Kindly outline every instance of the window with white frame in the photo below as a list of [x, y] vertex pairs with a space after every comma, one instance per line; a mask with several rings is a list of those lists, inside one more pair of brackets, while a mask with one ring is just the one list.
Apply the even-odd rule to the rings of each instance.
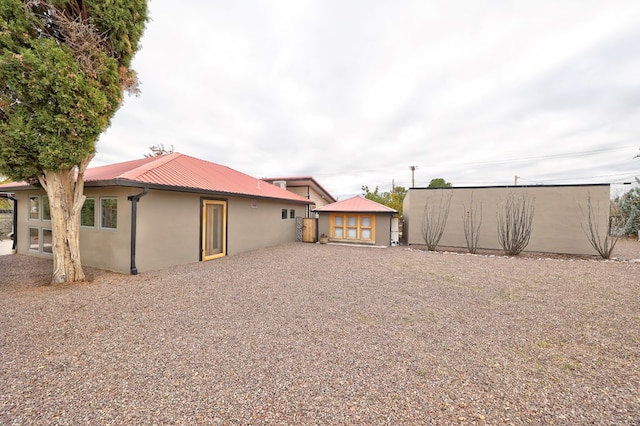
[[51, 214], [49, 201], [48, 196], [43, 196], [42, 199], [42, 220], [45, 221], [50, 221], [51, 219]]
[[100, 200], [100, 228], [105, 229], [117, 229], [117, 198], [113, 197], [101, 197]]
[[95, 198], [86, 198], [81, 211], [81, 227], [95, 227]]
[[38, 252], [40, 251], [40, 229], [35, 227], [29, 227], [29, 251], [33, 251]]
[[38, 196], [30, 196], [29, 199], [29, 219], [32, 220], [39, 220], [40, 218], [40, 197]]
[[51, 254], [53, 253], [52, 244], [52, 230], [47, 228], [43, 228], [42, 231], [42, 244], [41, 249], [42, 253], [46, 253]]

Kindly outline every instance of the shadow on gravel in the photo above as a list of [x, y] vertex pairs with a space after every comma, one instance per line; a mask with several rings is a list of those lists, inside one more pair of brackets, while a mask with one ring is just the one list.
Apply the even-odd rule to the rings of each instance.
[[51, 285], [51, 281], [53, 265], [52, 260], [25, 255], [16, 254], [0, 256], [0, 293], [4, 293], [38, 289], [43, 291], [50, 290], [61, 290], [89, 284], [98, 278], [111, 275], [119, 277], [126, 277], [126, 275], [90, 267], [83, 267], [87, 280], [87, 282], [58, 285]]

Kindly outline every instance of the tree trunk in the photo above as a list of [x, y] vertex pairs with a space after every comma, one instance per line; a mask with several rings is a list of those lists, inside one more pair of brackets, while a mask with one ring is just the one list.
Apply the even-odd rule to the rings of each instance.
[[71, 282], [86, 281], [81, 262], [79, 240], [80, 218], [81, 210], [85, 200], [84, 191], [84, 172], [93, 155], [91, 155], [84, 159], [78, 168], [63, 169], [54, 171], [45, 169], [43, 176], [39, 179], [48, 196], [50, 206], [52, 231], [53, 273], [52, 284]]

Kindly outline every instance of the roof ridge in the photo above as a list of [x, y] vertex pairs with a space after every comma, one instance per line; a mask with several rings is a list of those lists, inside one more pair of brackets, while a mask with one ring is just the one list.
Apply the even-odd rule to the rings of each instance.
[[141, 165], [124, 173], [120, 178], [131, 179], [136, 179], [148, 172], [157, 168], [161, 166], [182, 156], [183, 154], [175, 152], [174, 153], [157, 156], [152, 160]]

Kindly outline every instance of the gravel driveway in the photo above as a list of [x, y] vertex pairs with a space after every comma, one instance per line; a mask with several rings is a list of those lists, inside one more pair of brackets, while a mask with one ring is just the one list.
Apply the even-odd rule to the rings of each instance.
[[135, 276], [122, 275], [86, 268], [92, 283], [45, 287], [51, 275], [51, 261], [18, 255], [0, 256], [0, 424], [519, 424], [565, 424], [640, 425], [640, 263], [477, 256], [426, 252], [399, 247], [380, 250], [363, 248], [297, 243]]

